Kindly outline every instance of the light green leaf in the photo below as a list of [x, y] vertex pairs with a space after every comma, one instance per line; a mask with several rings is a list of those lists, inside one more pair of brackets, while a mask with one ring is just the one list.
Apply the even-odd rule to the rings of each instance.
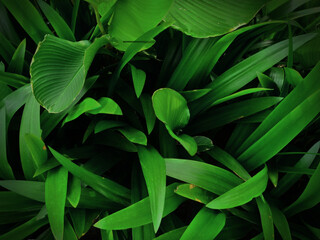
[[131, 69], [132, 77], [135, 91], [137, 98], [139, 98], [142, 92], [145, 82], [146, 78], [146, 74], [143, 70], [139, 69], [138, 69], [132, 65], [130, 65]]
[[45, 184], [45, 200], [46, 206], [48, 213], [48, 217], [52, 233], [57, 240], [63, 240], [65, 209], [66, 197], [67, 193], [68, 173], [67, 169], [63, 167], [58, 167], [60, 168], [53, 169], [48, 172], [47, 177]]
[[50, 112], [58, 113], [70, 106], [81, 90], [84, 84], [87, 72], [95, 55], [99, 48], [108, 43], [108, 36], [103, 36], [95, 40], [92, 44], [88, 41], [72, 42], [50, 35], [46, 35], [43, 41], [39, 44], [30, 68], [31, 81], [34, 95], [41, 105]]
[[11, 1], [13, 0], [2, 0], [2, 2], [19, 23], [22, 27], [29, 35], [34, 41], [37, 44], [42, 40], [45, 34], [52, 34], [50, 30], [47, 26], [42, 17], [36, 9], [29, 0]]
[[184, 184], [177, 186], [177, 188], [175, 189], [175, 193], [181, 196], [192, 200], [201, 203], [206, 204], [216, 197], [216, 195], [197, 186], [193, 184]]
[[24, 39], [18, 46], [13, 55], [8, 67], [8, 71], [14, 73], [18, 74], [22, 74], [23, 70], [25, 54], [26, 46], [26, 39]]
[[214, 211], [207, 208], [203, 207], [194, 218], [183, 234], [180, 240], [194, 240], [192, 239], [211, 240], [216, 238], [216, 237], [221, 231], [223, 229], [226, 222], [226, 215], [223, 213], [217, 213]]
[[191, 160], [177, 159], [166, 158], [166, 168], [167, 176], [175, 178], [200, 187], [213, 193], [220, 195], [228, 191], [233, 188], [242, 183], [242, 180], [230, 172], [226, 170], [216, 166], [201, 162]]
[[181, 227], [165, 233], [154, 239], [155, 240], [175, 240], [180, 239], [180, 238], [186, 229], [188, 227]]
[[[150, 202], [149, 196], [140, 201], [131, 205], [128, 207], [112, 214], [104, 218], [97, 222], [94, 226], [101, 229], [110, 230], [118, 230], [132, 228], [152, 223], [152, 218]], [[163, 217], [167, 216], [167, 215], [175, 210], [185, 199], [175, 194], [174, 191], [178, 184], [172, 184], [166, 188], [166, 192], [165, 196], [166, 196], [163, 214]]]
[[206, 205], [208, 208], [217, 209], [225, 209], [240, 206], [249, 202], [254, 198], [262, 194], [265, 190], [267, 186], [268, 178], [268, 170], [266, 166], [265, 168], [258, 173], [254, 176], [245, 182], [237, 186], [223, 194], [218, 197]]
[[267, 203], [263, 197], [264, 196], [260, 196], [262, 197], [256, 198], [256, 200], [259, 210], [260, 214], [261, 224], [263, 231], [263, 235], [265, 240], [274, 240], [275, 238], [274, 233], [273, 218], [271, 210], [268, 203]]
[[171, 89], [167, 88], [157, 90], [152, 97], [153, 107], [156, 115], [158, 119], [170, 127], [170, 129], [175, 130], [178, 128], [182, 128], [187, 125], [190, 117], [190, 113], [187, 105], [187, 101], [177, 92]]
[[[265, 2], [264, 0], [245, 0], [236, 3], [231, 0], [227, 0], [222, 2], [218, 0], [175, 0], [165, 20], [169, 20], [174, 21], [173, 27], [183, 32], [188, 35], [199, 38], [203, 38], [216, 36], [225, 34], [234, 30], [250, 21], [260, 9], [261, 9]], [[233, 13], [237, 12], [237, 14]]]
[[62, 155], [49, 147], [51, 152], [58, 162], [64, 166], [67, 170], [75, 176], [79, 178], [83, 183], [87, 184], [104, 196], [112, 201], [119, 202], [117, 203], [127, 205], [129, 197], [130, 193], [128, 189], [108, 179], [99, 176], [73, 163], [67, 158]]
[[157, 26], [168, 11], [173, 1], [174, 0], [162, 0], [158, 1], [152, 0], [136, 0], [135, 2], [129, 1], [116, 1], [115, 7], [112, 19], [110, 25], [109, 29], [109, 33], [111, 37], [115, 38], [117, 44], [113, 45], [119, 50], [125, 51], [132, 42], [136, 40], [142, 35], [156, 26]]
[[186, 134], [177, 135], [172, 131], [168, 125], [166, 125], [166, 127], [171, 137], [178, 141], [187, 151], [191, 156], [194, 156], [197, 152], [197, 147], [198, 147], [196, 142], [195, 139], [190, 136]]
[[38, 3], [41, 9], [45, 16], [48, 20], [52, 26], [56, 33], [59, 37], [70, 41], [74, 41], [76, 40], [73, 33], [67, 24], [61, 16], [49, 5], [45, 2], [41, 0], [37, 0]]
[[151, 147], [138, 147], [138, 154], [143, 173], [149, 194], [151, 211], [154, 228], [155, 233], [159, 228], [164, 210], [166, 187], [166, 178], [165, 161], [155, 148]]
[[93, 114], [106, 114], [121, 115], [123, 114], [121, 109], [119, 105], [113, 100], [111, 98], [103, 97], [99, 99], [98, 102], [101, 106], [101, 108], [99, 108], [88, 111], [88, 113]]
[[117, 131], [118, 131], [126, 138], [131, 142], [133, 143], [140, 144], [146, 146], [147, 144], [147, 138], [144, 133], [132, 127], [128, 126], [127, 126], [117, 129]]
[[38, 162], [36, 158], [35, 160], [28, 148], [25, 136], [28, 134], [32, 134], [36, 137], [41, 138], [40, 119], [40, 106], [32, 94], [30, 96], [26, 103], [22, 116], [19, 135], [19, 141], [20, 157], [23, 171], [24, 175], [27, 180], [32, 180], [36, 169], [37, 169], [42, 162]]

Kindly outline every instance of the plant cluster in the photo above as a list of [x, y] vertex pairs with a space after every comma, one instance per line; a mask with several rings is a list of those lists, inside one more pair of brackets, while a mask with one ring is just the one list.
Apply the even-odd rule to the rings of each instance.
[[92, 0], [0, 0], [0, 240], [36, 239], [41, 240], [58, 239], [149, 240], [276, 239], [320, 240], [319, 209], [320, 171], [319, 157], [320, 139], [320, 38], [319, 33], [320, 3], [316, 0]]

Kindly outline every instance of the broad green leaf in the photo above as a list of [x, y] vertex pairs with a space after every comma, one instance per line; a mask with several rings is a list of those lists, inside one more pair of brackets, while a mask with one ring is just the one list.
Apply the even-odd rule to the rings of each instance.
[[274, 224], [281, 236], [283, 240], [292, 240], [292, 238], [289, 225], [285, 215], [277, 208], [271, 205], [270, 207]]
[[29, 82], [29, 79], [21, 75], [13, 73], [5, 72], [0, 71], [0, 83], [6, 84], [15, 88], [19, 88], [25, 85]]
[[130, 65], [131, 69], [131, 71], [134, 87], [137, 98], [139, 98], [142, 92], [146, 79], [146, 74], [143, 70], [139, 69], [138, 69], [132, 65]]
[[59, 123], [68, 113], [72, 108], [85, 94], [92, 86], [98, 78], [100, 76], [93, 76], [87, 79], [86, 80], [84, 86], [81, 91], [79, 95], [77, 97], [68, 108], [63, 111], [62, 112], [53, 114], [54, 113], [49, 113], [48, 111], [44, 111], [41, 115], [41, 125], [43, 130], [43, 134], [42, 135], [44, 139], [48, 136]]
[[[225, 72], [215, 79], [215, 81], [208, 85], [212, 90], [212, 91], [207, 94], [196, 101], [190, 105], [190, 109], [193, 115], [208, 109], [214, 101], [231, 94], [244, 86], [256, 78], [256, 73], [265, 71], [280, 61], [288, 55], [288, 40], [283, 41], [275, 44], [253, 55], [252, 55], [234, 66]], [[310, 33], [312, 34], [307, 34], [298, 36], [293, 38], [293, 50], [295, 50], [299, 47], [314, 38], [317, 35]]]
[[25, 136], [27, 134], [31, 134], [39, 138], [41, 137], [40, 120], [40, 106], [32, 94], [29, 98], [27, 101], [23, 112], [20, 126], [19, 139], [20, 158], [24, 175], [27, 180], [32, 180], [36, 169], [42, 164], [42, 162], [38, 162], [36, 158], [35, 160], [28, 148]]
[[173, 240], [180, 239], [180, 238], [186, 229], [188, 227], [180, 227], [182, 228], [178, 228], [173, 230], [169, 232], [167, 232], [154, 239], [155, 240]]
[[84, 84], [87, 73], [95, 55], [98, 50], [109, 41], [107, 35], [97, 39], [92, 43], [88, 41], [72, 42], [50, 35], [46, 35], [43, 41], [39, 44], [30, 68], [31, 81], [34, 95], [41, 105], [50, 112], [57, 113], [62, 111], [72, 104], [74, 100], [79, 94]]
[[19, 23], [25, 31], [26, 31], [36, 44], [42, 40], [45, 34], [51, 34], [50, 30], [47, 26], [42, 17], [36, 9], [29, 0], [11, 1], [13, 0], [2, 0], [2, 2]]
[[133, 143], [140, 144], [146, 146], [147, 144], [147, 138], [144, 133], [132, 127], [128, 126], [120, 128], [116, 131], [118, 131], [126, 138], [131, 142]]
[[197, 186], [193, 184], [184, 184], [177, 186], [177, 188], [175, 189], [175, 193], [183, 197], [196, 201], [200, 203], [206, 204], [216, 197], [216, 195]]
[[[173, 27], [185, 33], [194, 37], [201, 38], [211, 37], [221, 35], [232, 31], [249, 22], [262, 7], [266, 1], [260, 0], [246, 0], [236, 3], [231, 0], [227, 0], [222, 2], [218, 0], [198, 0], [194, 1], [190, 0], [175, 0], [165, 20], [173, 20], [174, 22]], [[237, 14], [233, 13], [237, 12]]]
[[74, 107], [72, 109], [67, 116], [64, 121], [64, 123], [70, 122], [71, 121], [77, 118], [81, 115], [86, 112], [100, 108], [101, 108], [101, 105], [94, 99], [89, 97], [87, 98], [86, 98], [80, 103]]
[[225, 166], [231, 170], [241, 178], [244, 180], [247, 180], [251, 178], [251, 177], [249, 174], [241, 164], [232, 156], [228, 153], [217, 146], [215, 146], [209, 151], [207, 151], [207, 154]]
[[159, 229], [164, 209], [166, 189], [166, 170], [165, 161], [155, 148], [151, 147], [138, 147], [138, 154], [143, 173], [146, 183], [149, 195], [152, 218], [155, 232]]
[[254, 198], [262, 194], [265, 190], [267, 186], [268, 178], [268, 171], [267, 167], [263, 167], [265, 168], [251, 178], [245, 182], [235, 187], [223, 194], [216, 198], [205, 206], [209, 208], [216, 209], [225, 209], [240, 206], [249, 202]]
[[156, 121], [156, 117], [153, 108], [152, 104], [152, 100], [150, 96], [146, 94], [142, 94], [140, 98], [141, 103], [142, 107], [146, 122], [148, 134], [150, 134], [154, 128], [155, 123]]
[[39, 0], [37, 1], [42, 11], [52, 26], [56, 33], [59, 37], [70, 41], [74, 41], [76, 40], [71, 30], [67, 24], [61, 16], [49, 5], [45, 2], [41, 0]]
[[175, 130], [178, 128], [182, 128], [187, 125], [190, 117], [190, 113], [187, 105], [187, 101], [177, 92], [171, 89], [167, 88], [157, 90], [152, 97], [153, 107], [156, 115], [158, 119], [170, 127], [170, 129]]
[[174, 159], [166, 158], [166, 168], [167, 176], [175, 178], [188, 183], [193, 184], [218, 195], [222, 194], [242, 183], [243, 181], [230, 172], [226, 170], [216, 166], [201, 162], [190, 160], [178, 159]]
[[[94, 226], [101, 229], [110, 230], [118, 230], [132, 228], [140, 226], [147, 224], [152, 223], [152, 217], [151, 212], [150, 201], [149, 197], [148, 197], [134, 204], [133, 204], [126, 208], [112, 214], [104, 218], [97, 222]], [[169, 214], [175, 210], [185, 199], [175, 194], [174, 191], [178, 184], [172, 184], [166, 188], [166, 192], [165, 196], [166, 196], [163, 214], [163, 218]]]
[[119, 202], [117, 203], [126, 205], [129, 198], [129, 190], [122, 186], [108, 179], [99, 176], [85, 169], [80, 167], [73, 163], [67, 158], [62, 155], [49, 147], [51, 152], [56, 159], [61, 164], [71, 173], [75, 176], [79, 178], [83, 183], [87, 184], [104, 196], [112, 201]]
[[284, 211], [288, 216], [292, 216], [298, 213], [311, 208], [317, 205], [320, 201], [319, 189], [320, 173], [320, 164], [318, 164], [317, 168], [313, 175], [311, 177], [307, 185], [302, 193], [296, 201], [294, 201], [291, 205], [287, 207]]
[[[274, 196], [279, 197], [288, 191], [291, 187], [295, 185], [298, 180], [302, 177], [302, 175], [294, 174], [289, 174], [291, 173], [284, 175], [280, 180], [278, 185], [276, 189], [275, 187], [270, 193]], [[308, 151], [308, 154], [305, 154], [294, 166], [295, 169], [300, 168], [309, 168], [312, 163], [315, 160], [316, 156], [311, 153], [316, 153], [319, 151], [320, 147], [320, 143], [319, 141], [313, 145]]]
[[[119, 50], [125, 51], [132, 42], [136, 40], [142, 35], [150, 30], [159, 24], [162, 19], [168, 11], [173, 1], [174, 0], [162, 0], [158, 1], [152, 0], [147, 1], [145, 0], [136, 0], [135, 2], [129, 1], [117, 1], [115, 5], [113, 16], [111, 21], [109, 29], [109, 33], [114, 39], [115, 37], [116, 43], [113, 45]], [[146, 39], [147, 42], [150, 39]]]
[[75, 208], [76, 208], [79, 203], [81, 196], [81, 181], [78, 177], [72, 176], [68, 183], [68, 187], [67, 198], [71, 205]]
[[215, 239], [216, 237], [221, 231], [224, 227], [226, 220], [226, 215], [223, 213], [217, 213], [214, 211], [207, 208], [203, 207], [194, 218], [190, 224], [185, 231], [180, 239], [183, 240], [190, 240], [194, 239], [209, 240]]
[[3, 234], [0, 236], [0, 240], [7, 240], [9, 239], [22, 240], [26, 239], [28, 236], [35, 232], [43, 226], [47, 224], [49, 219], [45, 218], [38, 220], [35, 217], [33, 218], [19, 226], [13, 229], [8, 232]]
[[[251, 170], [259, 166], [267, 161], [280, 151], [284, 147], [307, 126], [320, 111], [320, 106], [317, 104], [320, 100], [320, 89], [316, 86], [320, 84], [317, 80], [320, 73], [320, 64], [318, 64], [302, 83], [293, 90], [275, 109], [251, 135], [242, 145], [238, 151], [244, 151], [237, 159], [248, 169]], [[264, 147], [272, 143], [272, 148]], [[287, 128], [294, 123], [295, 127], [293, 128]], [[247, 148], [244, 152], [245, 146]]]
[[166, 125], [167, 130], [171, 137], [178, 141], [187, 151], [191, 156], [194, 156], [197, 152], [197, 144], [195, 140], [195, 139], [190, 136], [186, 134], [177, 135], [172, 131], [168, 125]]
[[109, 114], [118, 115], [122, 115], [122, 111], [120, 107], [115, 101], [110, 98], [104, 97], [103, 97], [99, 99], [98, 102], [101, 106], [101, 108], [98, 108], [88, 111], [88, 113], [93, 114]]
[[257, 198], [256, 199], [260, 215], [262, 230], [263, 228], [263, 235], [265, 240], [271, 240], [275, 239], [274, 233], [273, 218], [271, 210], [269, 205], [262, 196]]
[[188, 127], [190, 128], [192, 133], [196, 134], [210, 130], [219, 127], [223, 126], [234, 121], [251, 115], [269, 108], [274, 105], [280, 102], [283, 99], [280, 97], [259, 97], [237, 102], [215, 109], [210, 110], [196, 118], [192, 124], [192, 121]]
[[47, 177], [45, 184], [45, 200], [46, 206], [48, 213], [48, 217], [52, 233], [57, 240], [62, 240], [63, 238], [64, 227], [65, 207], [67, 191], [68, 175], [68, 171], [63, 167], [59, 167], [48, 172]]
[[26, 39], [24, 39], [18, 46], [13, 55], [8, 67], [8, 71], [14, 73], [18, 74], [22, 74], [23, 70], [25, 54], [26, 46]]

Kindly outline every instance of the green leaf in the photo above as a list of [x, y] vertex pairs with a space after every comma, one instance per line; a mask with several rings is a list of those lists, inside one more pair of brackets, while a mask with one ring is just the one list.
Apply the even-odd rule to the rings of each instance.
[[251, 178], [251, 177], [249, 174], [241, 164], [233, 157], [228, 153], [217, 146], [215, 146], [209, 151], [207, 151], [207, 154], [225, 166], [231, 170], [241, 178], [244, 180], [247, 180]]
[[29, 35], [34, 41], [37, 44], [42, 40], [45, 34], [51, 34], [50, 30], [47, 26], [42, 17], [36, 9], [31, 3], [29, 0], [12, 1], [10, 0], [2, 0], [2, 2], [19, 23], [22, 27]]
[[291, 68], [284, 68], [285, 72], [286, 79], [289, 83], [295, 87], [296, 86], [303, 81], [303, 79], [299, 72], [298, 72], [295, 70]]
[[262, 73], [258, 72], [257, 71], [257, 75], [260, 83], [263, 88], [266, 88], [274, 90], [270, 93], [271, 92], [267, 92], [268, 95], [271, 95], [271, 94], [272, 92], [274, 96], [279, 96], [280, 92], [279, 93], [279, 89], [276, 83], [268, 76]]
[[[288, 39], [283, 41], [275, 44], [253, 55], [252, 55], [234, 66], [226, 71], [214, 80], [215, 81], [208, 85], [212, 90], [212, 91], [207, 94], [196, 101], [194, 103], [190, 104], [190, 108], [193, 115], [208, 109], [214, 101], [231, 94], [244, 86], [256, 78], [256, 72], [263, 72], [270, 68], [288, 55]], [[298, 36], [293, 38], [293, 51], [315, 37], [317, 35], [310, 33], [312, 34], [307, 34]]]
[[205, 204], [209, 203], [212, 199], [216, 197], [216, 195], [197, 186], [193, 184], [184, 184], [177, 186], [177, 188], [175, 189], [175, 193], [181, 196], [195, 201], [201, 203]]
[[263, 231], [263, 235], [265, 240], [271, 240], [275, 239], [274, 233], [273, 218], [271, 210], [268, 203], [267, 203], [263, 197], [264, 196], [260, 196], [262, 197], [256, 198], [256, 200], [259, 210], [260, 214], [261, 224]]
[[25, 54], [26, 46], [26, 39], [24, 39], [18, 46], [13, 55], [8, 67], [8, 71], [14, 73], [18, 74], [22, 74], [23, 70]]
[[133, 65], [130, 65], [131, 69], [132, 77], [135, 91], [137, 98], [139, 98], [142, 92], [145, 82], [146, 78], [146, 74], [143, 70], [135, 68]]
[[206, 205], [208, 208], [217, 209], [225, 209], [240, 206], [249, 202], [254, 198], [262, 194], [265, 190], [267, 186], [268, 178], [268, 170], [266, 166], [265, 168], [258, 173], [254, 176], [245, 182], [233, 188], [215, 199]]
[[194, 139], [196, 142], [198, 150], [198, 152], [204, 152], [208, 151], [214, 147], [213, 143], [211, 139], [203, 136], [195, 136]]
[[101, 108], [98, 108], [88, 111], [88, 113], [93, 114], [106, 114], [121, 115], [123, 114], [121, 109], [119, 105], [113, 100], [111, 98], [103, 97], [99, 99], [98, 102], [101, 106]]
[[81, 181], [78, 177], [72, 176], [70, 180], [69, 179], [68, 188], [67, 198], [71, 205], [75, 208], [76, 208], [79, 203], [81, 196]]
[[67, 24], [61, 16], [49, 5], [45, 2], [41, 0], [37, 0], [38, 3], [41, 9], [45, 16], [48, 20], [52, 26], [56, 33], [59, 37], [70, 41], [76, 41], [76, 40], [73, 33]]
[[283, 240], [292, 240], [290, 229], [288, 222], [285, 215], [277, 208], [271, 205], [270, 207], [274, 224], [277, 229], [279, 232]]
[[153, 109], [152, 103], [152, 99], [149, 95], [145, 94], [142, 94], [140, 98], [141, 103], [142, 107], [146, 122], [148, 134], [150, 134], [154, 128], [154, 127], [156, 120], [156, 116]]
[[138, 147], [138, 154], [143, 173], [146, 183], [149, 195], [152, 218], [155, 232], [159, 229], [164, 209], [166, 189], [166, 170], [165, 161], [155, 148], [151, 147]]
[[6, 84], [15, 88], [19, 88], [25, 85], [29, 82], [29, 79], [21, 75], [13, 73], [5, 72], [0, 71], [0, 83]]
[[[320, 111], [320, 106], [317, 104], [320, 100], [320, 94], [318, 77], [320, 73], [320, 64], [318, 64], [299, 86], [298, 86], [287, 96], [251, 135], [246, 140], [238, 150], [238, 152], [243, 151], [238, 160], [248, 169], [251, 170], [261, 165], [267, 161], [280, 151], [284, 147], [308, 125], [311, 121]], [[295, 127], [293, 128], [288, 128], [294, 123]], [[272, 143], [272, 147], [265, 147]], [[247, 147], [247, 148], [244, 152], [243, 150]]]
[[8, 232], [3, 234], [0, 236], [0, 240], [5, 240], [9, 239], [22, 240], [26, 239], [28, 236], [35, 232], [43, 226], [47, 224], [48, 223], [48, 219], [44, 218], [39, 220], [35, 217], [33, 218], [19, 226], [13, 229]]
[[126, 126], [127, 125], [123, 122], [111, 120], [102, 120], [98, 122], [94, 128], [94, 133], [98, 133], [109, 129], [117, 128]]
[[243, 181], [230, 172], [226, 170], [216, 166], [201, 162], [190, 160], [178, 159], [174, 159], [166, 158], [166, 168], [167, 176], [175, 178], [185, 182], [193, 184], [202, 188], [209, 191], [219, 195], [224, 193], [242, 183]]
[[190, 113], [187, 105], [187, 101], [177, 92], [171, 89], [167, 88], [157, 90], [152, 97], [153, 107], [156, 115], [158, 119], [167, 125], [173, 130], [175, 130], [178, 128], [182, 128], [187, 125], [190, 117]]
[[39, 44], [30, 68], [31, 81], [34, 95], [41, 105], [50, 112], [58, 113], [70, 106], [74, 100], [79, 94], [84, 84], [87, 72], [96, 53], [100, 47], [108, 43], [108, 36], [103, 36], [95, 40], [92, 44], [88, 41], [72, 42], [50, 35], [46, 35], [43, 41]]
[[66, 197], [67, 193], [68, 173], [67, 169], [63, 167], [59, 167], [48, 172], [47, 177], [45, 184], [45, 200], [46, 206], [48, 213], [48, 217], [52, 233], [57, 240], [63, 240], [65, 209]]
[[214, 129], [215, 128], [223, 126], [234, 121], [254, 114], [269, 108], [274, 105], [280, 102], [283, 99], [280, 97], [259, 97], [237, 102], [215, 109], [208, 111], [194, 120], [194, 123], [190, 123], [189, 127], [192, 133], [196, 134]]
[[78, 238], [73, 228], [68, 219], [69, 218], [65, 218], [64, 233], [64, 239], [73, 240], [77, 240]]
[[128, 126], [117, 129], [121, 134], [131, 142], [133, 143], [140, 144], [146, 146], [147, 144], [147, 138], [144, 133], [132, 127]]
[[185, 231], [180, 239], [183, 240], [190, 240], [194, 239], [209, 240], [215, 239], [216, 237], [221, 231], [224, 227], [226, 220], [226, 215], [223, 213], [217, 213], [214, 211], [207, 208], [203, 207], [194, 218], [190, 224]]
[[76, 235], [80, 238], [84, 232], [85, 224], [85, 219], [86, 211], [83, 209], [70, 209], [70, 217], [72, 221]]
[[174, 0], [162, 0], [158, 1], [152, 0], [138, 0], [134, 2], [128, 1], [116, 1], [115, 7], [112, 19], [110, 25], [109, 29], [109, 33], [116, 41], [115, 47], [119, 50], [125, 51], [132, 42], [136, 40], [142, 35], [158, 25], [162, 19], [168, 11], [173, 1]]
[[178, 141], [187, 151], [191, 156], [194, 156], [197, 152], [197, 144], [195, 140], [195, 139], [190, 136], [186, 134], [177, 135], [172, 131], [168, 125], [166, 125], [167, 130], [171, 137]]
[[[165, 20], [169, 20], [174, 21], [173, 27], [183, 32], [188, 35], [199, 38], [203, 38], [216, 36], [225, 34], [234, 30], [250, 21], [261, 8], [264, 5], [265, 1], [261, 0], [246, 0], [236, 3], [231, 0], [227, 0], [222, 2], [218, 0], [198, 0], [194, 1], [190, 0], [175, 0]], [[233, 13], [237, 12], [237, 14]]]
[[126, 188], [112, 181], [105, 178], [99, 176], [85, 169], [80, 167], [73, 163], [67, 158], [62, 155], [49, 147], [51, 152], [58, 162], [64, 166], [67, 170], [75, 176], [79, 178], [82, 182], [89, 185], [95, 190], [104, 196], [112, 201], [119, 202], [117, 203], [126, 205], [128, 204], [127, 200], [129, 199], [129, 190]]
[[22, 116], [19, 135], [19, 141], [20, 157], [23, 171], [24, 175], [27, 180], [32, 180], [36, 169], [43, 163], [36, 160], [38, 159], [34, 159], [28, 148], [25, 136], [28, 134], [32, 134], [36, 137], [41, 138], [40, 119], [40, 106], [32, 94], [30, 96], [26, 103]]
[[317, 205], [320, 201], [319, 191], [320, 171], [320, 164], [318, 164], [317, 168], [313, 175], [311, 177], [307, 185], [302, 193], [297, 200], [293, 202], [290, 206], [286, 207], [284, 211], [288, 216], [292, 216], [298, 213], [311, 208]]
[[[152, 218], [150, 202], [149, 196], [140, 201], [131, 205], [128, 207], [112, 214], [104, 218], [97, 222], [94, 226], [101, 229], [110, 230], [118, 230], [132, 228], [152, 223]], [[175, 194], [174, 191], [178, 184], [172, 184], [166, 188], [166, 192], [165, 196], [166, 196], [163, 214], [163, 217], [167, 216], [167, 215], [175, 210], [185, 199]]]
[[1, 213], [6, 212], [11, 212], [24, 213], [36, 211], [40, 210], [42, 206], [42, 204], [38, 202], [31, 200], [16, 193], [9, 191], [0, 191], [0, 195], [1, 199], [0, 204], [0, 211]]

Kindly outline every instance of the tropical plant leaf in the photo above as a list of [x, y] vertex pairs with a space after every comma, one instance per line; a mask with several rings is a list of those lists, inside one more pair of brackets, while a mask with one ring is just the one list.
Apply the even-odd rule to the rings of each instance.
[[72, 42], [50, 35], [46, 35], [43, 41], [39, 44], [30, 68], [31, 80], [34, 95], [41, 105], [50, 112], [58, 113], [66, 109], [74, 100], [80, 92], [84, 84], [87, 72], [95, 55], [99, 48], [109, 42], [108, 37], [104, 36], [95, 40], [92, 44], [88, 41]]
[[262, 194], [265, 190], [267, 186], [268, 178], [268, 170], [266, 166], [265, 168], [258, 173], [254, 176], [243, 183], [237, 186], [216, 198], [206, 205], [208, 208], [217, 209], [225, 209], [240, 206], [250, 201], [254, 198]]
[[132, 65], [130, 65], [131, 69], [132, 77], [135, 91], [137, 98], [139, 98], [142, 92], [145, 82], [146, 78], [146, 74], [143, 70], [139, 69]]
[[8, 67], [8, 71], [14, 73], [18, 74], [22, 74], [24, 65], [26, 46], [26, 39], [25, 39], [21, 41], [21, 42], [18, 46], [13, 55]]
[[[261, 8], [266, 3], [262, 0], [257, 1], [251, 0], [246, 0], [235, 4], [233, 0], [229, 0], [222, 2], [218, 0], [199, 0], [195, 1], [187, 0], [186, 1], [180, 0], [175, 0], [168, 14], [165, 19], [168, 20], [174, 21], [173, 27], [183, 32], [188, 35], [199, 38], [203, 38], [217, 36], [230, 32], [250, 21]], [[234, 12], [238, 12], [235, 16]]]
[[175, 193], [186, 198], [205, 204], [209, 203], [210, 201], [216, 197], [216, 195], [197, 186], [192, 184], [183, 184], [176, 187]]
[[68, 183], [68, 189], [67, 198], [71, 205], [75, 208], [76, 208], [79, 203], [81, 196], [81, 181], [78, 177], [72, 176]]
[[166, 178], [165, 161], [155, 148], [151, 147], [138, 147], [138, 154], [143, 173], [146, 183], [149, 195], [152, 218], [154, 227], [154, 230], [156, 233], [160, 225], [164, 209], [165, 202], [166, 186]]
[[262, 196], [258, 198], [256, 198], [256, 200], [260, 214], [261, 223], [263, 231], [263, 235], [265, 240], [271, 240], [275, 239], [273, 222], [272, 213], [269, 205]]

